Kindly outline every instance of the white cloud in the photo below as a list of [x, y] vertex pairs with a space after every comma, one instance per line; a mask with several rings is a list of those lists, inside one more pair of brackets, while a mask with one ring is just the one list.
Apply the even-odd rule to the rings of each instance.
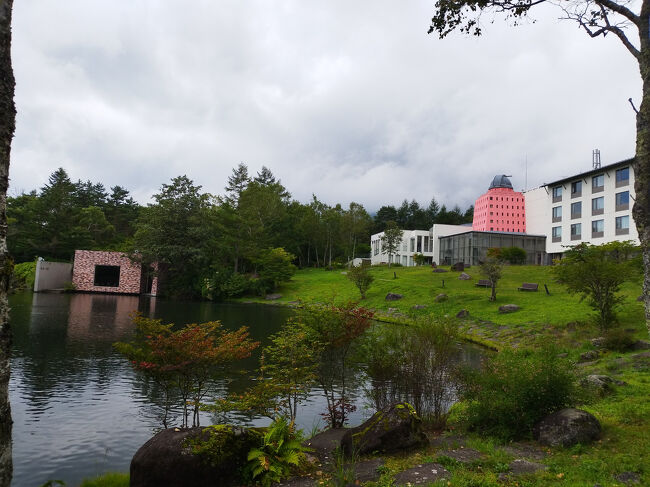
[[449, 205], [469, 206], [497, 173], [512, 174], [515, 187], [523, 188], [527, 159], [529, 187], [589, 168], [592, 148], [600, 147], [606, 164], [634, 154], [635, 120], [627, 99], [640, 97], [640, 80], [634, 60], [615, 39], [590, 39], [570, 23], [560, 22], [552, 8], [539, 11], [536, 22], [514, 28], [496, 20], [479, 39], [453, 34], [443, 41], [426, 34], [433, 7], [430, 2], [342, 2], [237, 0], [178, 2], [156, 0], [125, 2], [86, 0], [59, 2], [33, 0], [14, 4], [14, 60], [17, 82], [18, 125], [13, 150], [11, 174], [12, 192], [40, 187], [54, 169], [63, 165], [73, 178], [127, 186], [142, 203], [175, 175], [186, 174], [208, 191], [220, 194], [231, 169], [243, 160], [254, 174], [263, 164], [271, 168], [298, 200], [307, 201], [313, 192], [328, 203], [357, 201], [372, 209], [414, 198], [426, 205], [432, 196]]

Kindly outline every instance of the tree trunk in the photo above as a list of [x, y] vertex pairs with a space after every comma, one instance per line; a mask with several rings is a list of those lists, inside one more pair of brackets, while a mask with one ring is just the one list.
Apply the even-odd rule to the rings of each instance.
[[[636, 197], [633, 208], [633, 215], [638, 233], [643, 257], [644, 267], [643, 295], [644, 297], [646, 326], [650, 335], [650, 183], [650, 40], [646, 35], [641, 35], [639, 66], [643, 85], [642, 92], [642, 101], [636, 118], [637, 134], [635, 160], [633, 165], [635, 180], [635, 188]], [[649, 26], [650, 2], [644, 0], [641, 11], [639, 31], [643, 33], [648, 32]]]
[[9, 309], [7, 299], [7, 294], [13, 263], [8, 254], [6, 238], [7, 234], [6, 202], [11, 144], [15, 128], [16, 112], [14, 102], [14, 91], [15, 83], [11, 61], [11, 28], [12, 0], [0, 0], [0, 487], [9, 487], [12, 477], [12, 457], [11, 434], [12, 420], [8, 392], [8, 385], [10, 374], [10, 355], [11, 335], [8, 320]]

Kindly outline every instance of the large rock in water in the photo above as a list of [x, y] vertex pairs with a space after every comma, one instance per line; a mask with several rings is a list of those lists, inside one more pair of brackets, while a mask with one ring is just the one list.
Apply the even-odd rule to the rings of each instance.
[[[214, 427], [178, 429], [174, 428], [161, 431], [144, 444], [133, 457], [130, 468], [130, 487], [201, 487], [209, 485], [230, 486], [241, 485], [240, 473], [246, 463], [248, 450], [260, 445], [260, 434], [254, 431], [226, 425], [219, 425]], [[209, 444], [211, 454], [195, 453], [194, 445], [200, 440]]]
[[341, 446], [345, 455], [361, 455], [373, 452], [394, 452], [419, 446], [429, 443], [422, 429], [421, 421], [412, 406], [406, 403], [398, 403], [375, 413], [372, 417], [358, 427], [349, 429], [341, 440]]
[[594, 416], [587, 412], [582, 410], [572, 408], [568, 408], [559, 411], [548, 416], [535, 426], [533, 432], [534, 437], [539, 443], [549, 446], [571, 446], [578, 443], [586, 444], [599, 438], [601, 430], [600, 424]]

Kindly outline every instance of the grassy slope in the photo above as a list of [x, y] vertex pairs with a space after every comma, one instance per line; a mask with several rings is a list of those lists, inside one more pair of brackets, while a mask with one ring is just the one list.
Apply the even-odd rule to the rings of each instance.
[[[473, 286], [479, 277], [477, 267], [466, 271], [474, 278], [470, 281], [459, 281], [457, 272], [433, 273], [430, 268], [396, 268], [376, 267], [371, 269], [375, 281], [362, 304], [383, 314], [390, 308], [397, 308], [402, 315], [413, 315], [413, 305], [427, 305], [426, 309], [414, 312], [455, 315], [461, 308], [470, 311], [470, 319], [463, 322], [463, 329], [470, 339], [500, 348], [507, 346], [533, 346], [550, 340], [576, 360], [581, 352], [593, 349], [588, 339], [599, 336], [599, 330], [590, 323], [591, 309], [576, 296], [569, 295], [563, 287], [553, 282], [549, 267], [513, 266], [506, 268], [498, 287], [496, 304], [488, 301], [489, 290]], [[579, 374], [602, 373], [627, 382], [611, 395], [582, 407], [596, 416], [603, 426], [603, 439], [595, 444], [567, 449], [551, 449], [543, 462], [550, 467], [547, 472], [520, 478], [504, 483], [497, 480], [498, 474], [513, 457], [507, 455], [489, 438], [472, 437], [469, 445], [486, 453], [486, 459], [471, 466], [448, 465], [454, 476], [450, 485], [465, 486], [495, 486], [499, 485], [542, 486], [565, 485], [591, 487], [598, 482], [603, 487], [623, 484], [614, 480], [613, 475], [626, 471], [635, 471], [642, 475], [642, 485], [650, 485], [650, 466], [646, 465], [650, 448], [650, 358], [639, 356], [639, 352], [606, 352], [601, 359], [591, 364], [579, 367]], [[284, 296], [278, 301], [285, 303], [300, 300], [306, 302], [340, 302], [359, 299], [358, 292], [341, 271], [301, 270], [277, 292]], [[640, 283], [628, 283], [622, 288], [627, 300], [619, 313], [621, 325], [634, 333], [637, 338], [647, 339], [642, 304], [635, 300], [641, 291]], [[392, 473], [436, 458], [436, 449], [431, 448], [388, 459], [387, 465]], [[520, 292], [516, 289], [524, 282], [538, 282], [542, 290], [538, 292]], [[511, 314], [498, 314], [498, 306], [508, 303], [520, 305], [522, 310]], [[404, 299], [388, 303], [384, 298], [388, 291], [403, 294]], [[448, 301], [436, 303], [433, 298], [444, 291], [449, 296]], [[548, 285], [551, 296], [542, 291], [544, 282]], [[388, 319], [402, 320], [406, 318], [385, 314]]]

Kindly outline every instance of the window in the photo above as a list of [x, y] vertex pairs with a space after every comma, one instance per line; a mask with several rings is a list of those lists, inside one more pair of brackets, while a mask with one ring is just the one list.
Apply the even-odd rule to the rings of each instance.
[[621, 235], [630, 233], [629, 232], [629, 216], [622, 216], [620, 217], [616, 217], [615, 221], [616, 235]]
[[114, 266], [96, 265], [95, 268], [94, 282], [94, 286], [111, 287], [119, 287], [120, 275], [120, 266]]
[[592, 198], [592, 215], [598, 215], [603, 213], [604, 211], [604, 197], [600, 197], [596, 198]]
[[581, 216], [581, 202], [571, 203], [571, 218], [573, 219], [582, 217]]
[[623, 191], [625, 192], [616, 193], [615, 197], [616, 211], [618, 211], [625, 210], [629, 208], [629, 191]]
[[592, 221], [592, 238], [598, 238], [603, 237], [604, 233], [604, 220], [600, 219], [602, 220], [598, 220]]
[[616, 170], [616, 187], [624, 186], [629, 184], [629, 167], [628, 167]]
[[571, 240], [580, 240], [581, 238], [581, 224], [579, 223], [577, 224], [572, 224], [571, 227]]
[[411, 238], [410, 241], [410, 252], [415, 252], [415, 238]]
[[571, 196], [572, 198], [581, 196], [582, 190], [582, 181], [576, 181], [572, 183], [571, 184]]
[[561, 227], [559, 226], [555, 226], [557, 227], [552, 227], [552, 240], [553, 242], [557, 242], [561, 241]]
[[552, 212], [552, 220], [553, 222], [557, 222], [561, 221], [562, 217], [562, 207], [560, 206], [556, 206], [558, 207], [553, 207]]
[[600, 192], [604, 190], [604, 176], [605, 175], [602, 174], [595, 176], [592, 179], [592, 193], [599, 192]]

